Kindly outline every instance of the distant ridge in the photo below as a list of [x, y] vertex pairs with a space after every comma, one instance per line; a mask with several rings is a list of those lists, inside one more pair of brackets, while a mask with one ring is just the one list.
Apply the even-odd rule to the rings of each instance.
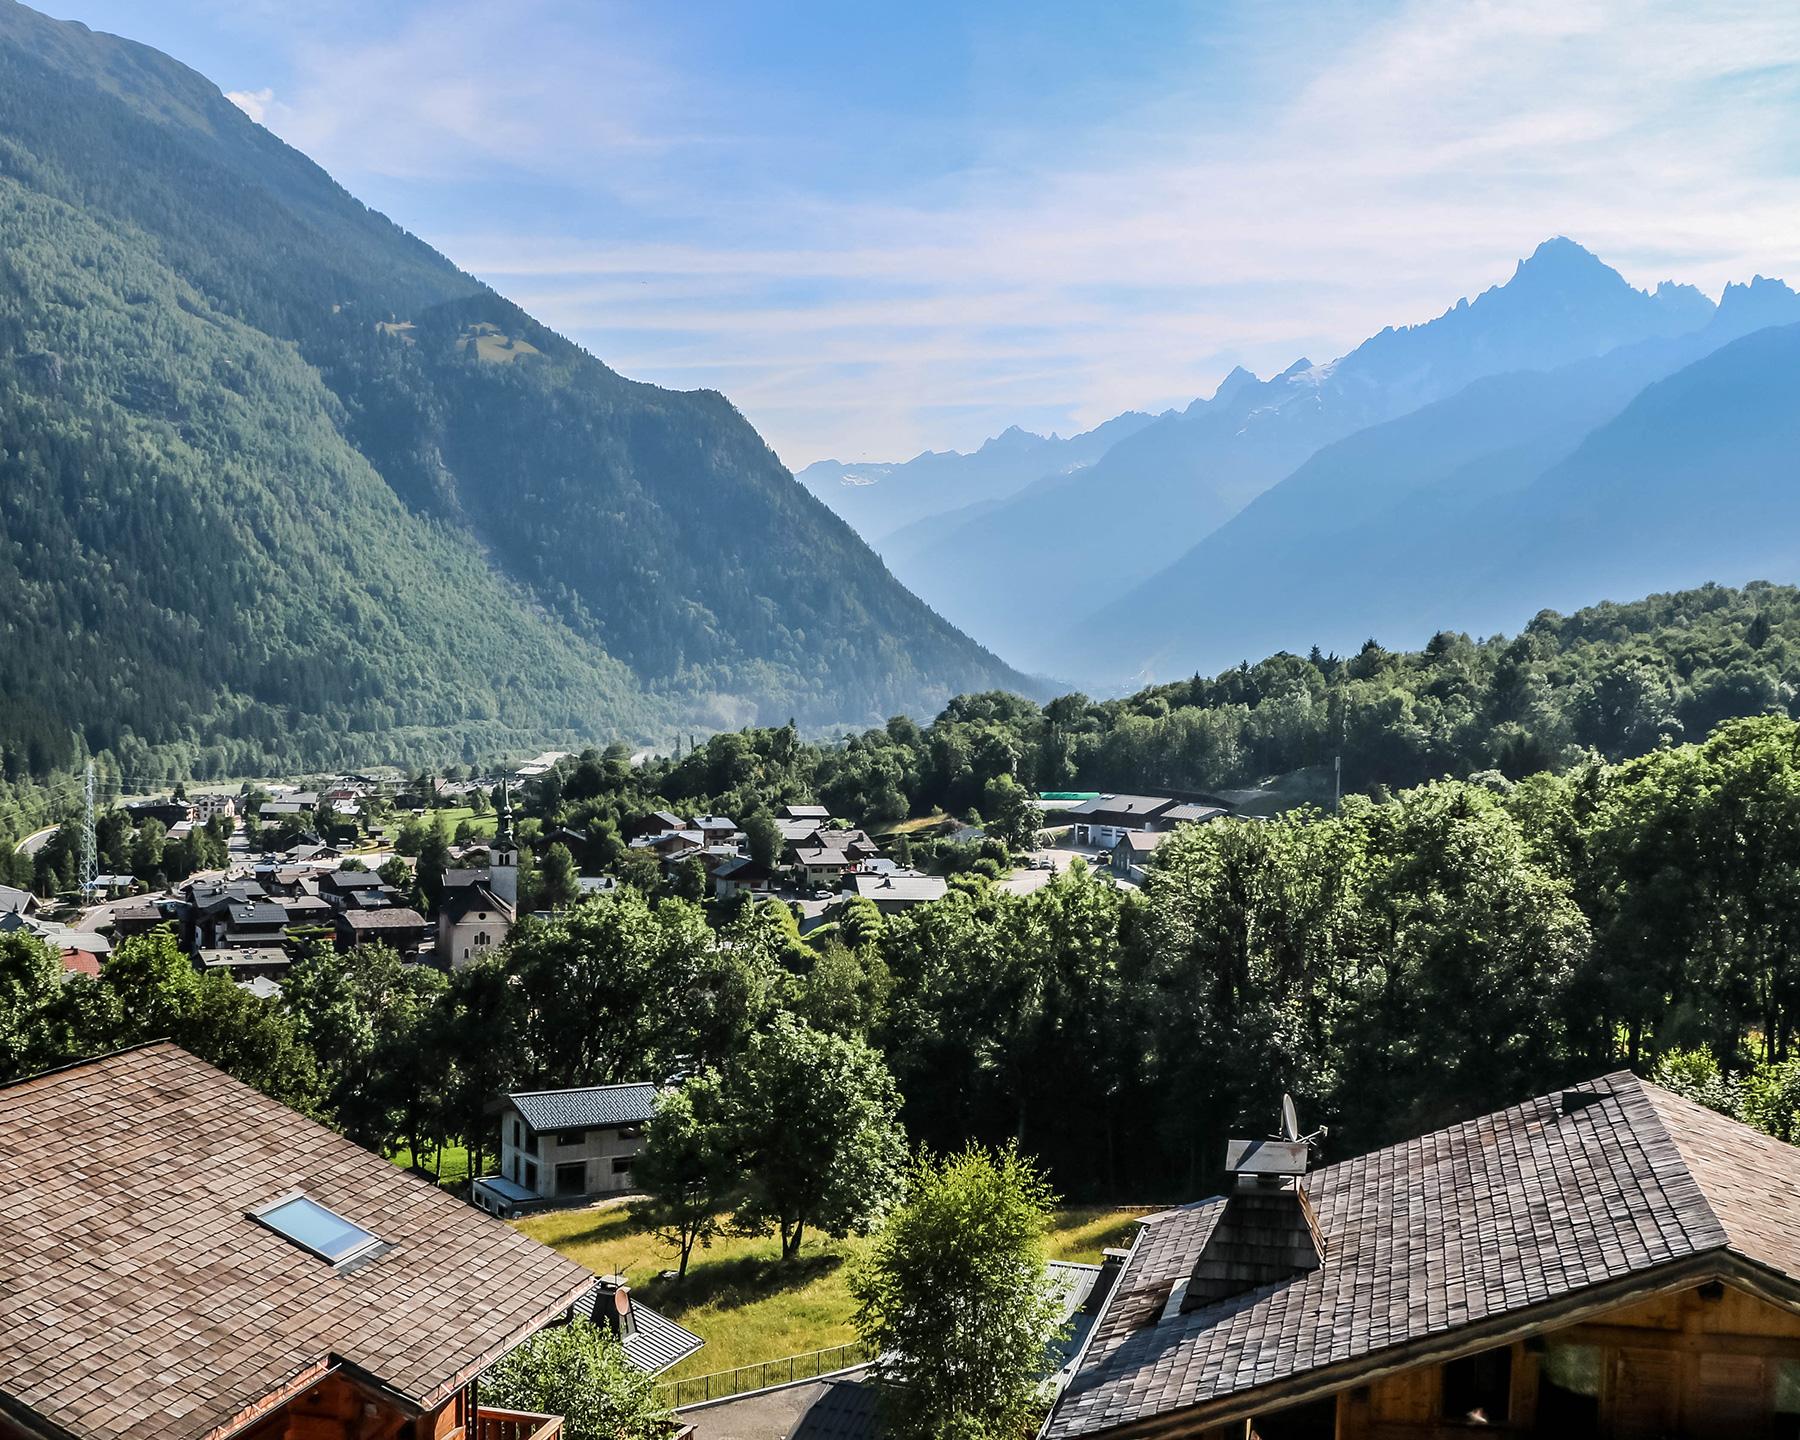
[[1714, 305], [1691, 287], [1670, 284], [1642, 292], [1575, 242], [1558, 237], [1541, 244], [1505, 281], [1419, 325], [1386, 328], [1338, 360], [1316, 364], [1300, 361], [1267, 382], [1237, 371], [1210, 400], [1199, 400], [1124, 437], [1088, 468], [1044, 479], [907, 554], [890, 556], [899, 577], [948, 617], [1027, 668], [1067, 678], [1078, 675], [1055, 627], [1017, 597], [1047, 595], [1046, 565], [1076, 578], [1075, 602], [1098, 610], [1161, 570], [1328, 444], [1451, 395], [1482, 378], [1519, 370], [1545, 371], [1634, 343], [1692, 333], [1709, 323]]

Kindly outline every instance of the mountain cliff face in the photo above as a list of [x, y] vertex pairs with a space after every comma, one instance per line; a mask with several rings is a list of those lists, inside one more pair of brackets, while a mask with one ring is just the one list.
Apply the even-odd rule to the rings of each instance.
[[665, 735], [668, 727], [796, 717], [803, 723], [868, 722], [1020, 678], [909, 595], [851, 530], [799, 486], [723, 396], [670, 392], [624, 379], [344, 192], [322, 170], [243, 116], [211, 83], [158, 52], [0, 1], [0, 596], [9, 629], [0, 651], [0, 694], [60, 716], [97, 746], [193, 743], [218, 767], [379, 754], [388, 735], [485, 745], [527, 735]]
[[1118, 442], [1089, 468], [1041, 480], [1004, 503], [984, 510], [928, 547], [889, 557], [899, 576], [945, 615], [1025, 666], [1060, 675], [1073, 675], [1057, 631], [1012, 598], [1042, 590], [1047, 557], [1072, 570], [1089, 602], [1100, 607], [1161, 570], [1328, 444], [1453, 394], [1479, 379], [1518, 370], [1548, 370], [1630, 344], [1689, 333], [1709, 323], [1714, 306], [1691, 287], [1667, 285], [1641, 292], [1577, 244], [1561, 239], [1545, 242], [1507, 281], [1421, 325], [1383, 331], [1336, 361], [1318, 365], [1302, 360], [1269, 381], [1236, 371], [1212, 397], [1162, 418]]

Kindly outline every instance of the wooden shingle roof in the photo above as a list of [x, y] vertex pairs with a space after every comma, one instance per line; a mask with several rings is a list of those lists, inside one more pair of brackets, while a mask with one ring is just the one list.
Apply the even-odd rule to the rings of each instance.
[[[328, 1363], [352, 1365], [419, 1409], [432, 1409], [513, 1345], [572, 1305], [593, 1283], [589, 1271], [164, 1041], [0, 1087], [0, 1410], [39, 1417], [80, 1440], [200, 1437], [230, 1424], [258, 1402]], [[297, 1190], [376, 1236], [386, 1247], [340, 1270], [248, 1216], [249, 1211]]]
[[1321, 1387], [1407, 1347], [1527, 1326], [1594, 1291], [1602, 1298], [1625, 1281], [1654, 1285], [1660, 1273], [1684, 1274], [1690, 1262], [1746, 1263], [1758, 1276], [1800, 1298], [1800, 1151], [1622, 1072], [1312, 1172], [1304, 1182], [1325, 1248], [1324, 1263], [1311, 1273], [1163, 1319], [1172, 1286], [1188, 1278], [1224, 1208], [1223, 1197], [1193, 1203], [1147, 1221], [1084, 1356], [1043, 1431], [1048, 1440], [1097, 1434], [1202, 1407], [1212, 1416], [1277, 1385], [1291, 1398], [1311, 1375]]

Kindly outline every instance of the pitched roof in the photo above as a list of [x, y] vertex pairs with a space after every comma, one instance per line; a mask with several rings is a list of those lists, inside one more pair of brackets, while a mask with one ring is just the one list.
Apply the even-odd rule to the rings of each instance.
[[648, 1082], [512, 1093], [507, 1098], [534, 1131], [590, 1128], [645, 1123], [651, 1118], [658, 1087]]
[[1530, 1323], [1532, 1309], [1614, 1282], [1651, 1279], [1658, 1269], [1709, 1255], [1752, 1262], [1762, 1273], [1800, 1282], [1800, 1216], [1791, 1202], [1800, 1185], [1800, 1152], [1622, 1072], [1318, 1170], [1304, 1179], [1325, 1247], [1325, 1264], [1306, 1275], [1160, 1320], [1172, 1287], [1188, 1278], [1227, 1202], [1216, 1196], [1147, 1221], [1080, 1366], [1043, 1432], [1052, 1440], [1104, 1432], [1121, 1425], [1220, 1401], [1483, 1322]]
[[417, 911], [407, 907], [388, 906], [371, 910], [348, 910], [340, 912], [338, 919], [352, 931], [423, 928], [428, 923]]
[[1082, 803], [1062, 812], [1062, 818], [1084, 819], [1092, 817], [1146, 819], [1158, 816], [1177, 803], [1171, 797], [1122, 794], [1106, 794]]
[[[589, 1271], [164, 1041], [0, 1087], [0, 1399], [85, 1440], [189, 1439], [231, 1424], [264, 1397], [328, 1361], [356, 1366], [420, 1409], [435, 1406], [514, 1344], [573, 1303], [593, 1281]], [[297, 1190], [378, 1236], [386, 1248], [340, 1270], [248, 1217], [247, 1212]], [[71, 1165], [70, 1154], [106, 1156], [105, 1164]]]
[[509, 922], [514, 918], [514, 906], [498, 896], [486, 882], [459, 887], [455, 890], [446, 892], [439, 906], [439, 915], [454, 924], [471, 912], [492, 912]]
[[40, 903], [35, 895], [29, 891], [6, 885], [0, 885], [0, 912], [23, 912], [37, 909]]
[[[630, 1302], [634, 1331], [622, 1338], [621, 1345], [626, 1357], [636, 1368], [653, 1375], [662, 1373], [701, 1349], [706, 1344], [702, 1338], [644, 1304], [633, 1295]], [[603, 1325], [616, 1316], [612, 1290], [603, 1279], [574, 1307], [574, 1314]]]

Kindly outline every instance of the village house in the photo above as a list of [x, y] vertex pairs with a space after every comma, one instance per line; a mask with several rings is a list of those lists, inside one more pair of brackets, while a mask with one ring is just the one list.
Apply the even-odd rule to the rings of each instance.
[[1070, 821], [1072, 841], [1078, 845], [1109, 849], [1130, 833], [1164, 833], [1183, 823], [1203, 823], [1229, 815], [1228, 807], [1208, 799], [1183, 799], [1165, 795], [1104, 794], [1060, 811], [1060, 818]]
[[42, 909], [42, 903], [35, 894], [29, 891], [6, 885], [0, 885], [0, 913], [17, 913], [25, 915], [35, 915]]
[[1171, 832], [1165, 831], [1126, 831], [1114, 844], [1108, 856], [1109, 867], [1116, 876], [1141, 884], [1147, 877], [1147, 867], [1150, 859]]
[[[595, 1279], [586, 1269], [163, 1041], [0, 1086], [0, 1148], [6, 1155], [7, 1204], [0, 1206], [0, 1436], [7, 1440], [208, 1440], [229, 1435], [254, 1440], [557, 1440], [561, 1419], [501, 1412], [481, 1403], [478, 1376], [534, 1332], [594, 1303]], [[71, 1164], [71, 1156], [104, 1157], [104, 1163]]]
[[772, 892], [775, 878], [770, 869], [747, 856], [741, 856], [713, 870], [714, 893], [718, 898], [729, 900], [741, 895], [766, 896]]
[[555, 1201], [571, 1201], [632, 1190], [632, 1165], [642, 1146], [643, 1128], [652, 1115], [658, 1088], [647, 1082], [508, 1094], [502, 1113], [499, 1178], [509, 1185], [495, 1186], [491, 1177], [474, 1182], [474, 1202], [500, 1214]]
[[895, 914], [918, 905], [933, 903], [944, 898], [948, 891], [947, 881], [942, 877], [901, 869], [885, 869], [875, 873], [856, 873], [851, 878], [855, 894], [874, 903], [883, 915]]
[[337, 913], [333, 922], [335, 943], [339, 949], [348, 949], [361, 944], [383, 944], [396, 951], [404, 958], [412, 957], [422, 948], [431, 929], [430, 923], [412, 907], [385, 905], [376, 909], [347, 908]]
[[1660, 1437], [1790, 1437], [1800, 1433], [1800, 1152], [1622, 1071], [1309, 1173], [1306, 1141], [1232, 1142], [1229, 1192], [1146, 1220], [1041, 1437], [1193, 1437], [1197, 1440], [1439, 1440], [1480, 1426], [1512, 1434], [1654, 1440]]

